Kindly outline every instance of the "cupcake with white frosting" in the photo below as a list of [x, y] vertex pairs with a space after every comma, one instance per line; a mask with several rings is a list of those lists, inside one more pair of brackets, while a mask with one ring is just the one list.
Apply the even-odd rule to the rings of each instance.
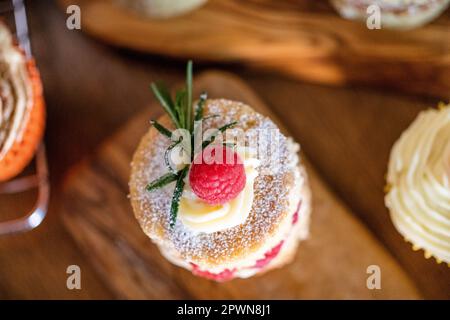
[[135, 215], [143, 230], [158, 246], [163, 256], [173, 263], [190, 271], [196, 275], [218, 281], [249, 277], [283, 265], [292, 260], [299, 241], [306, 239], [308, 235], [311, 197], [306, 172], [299, 159], [299, 146], [289, 138], [285, 137], [271, 120], [257, 113], [249, 106], [239, 102], [222, 99], [208, 99], [203, 94], [197, 103], [190, 102], [192, 84], [189, 68], [187, 89], [177, 93], [178, 100], [173, 101], [164, 88], [153, 85], [154, 92], [167, 112], [166, 116], [152, 122], [153, 126], [142, 139], [133, 158], [130, 185], [130, 196]]
[[391, 153], [387, 177], [387, 193], [385, 199], [386, 204], [390, 211], [392, 220], [396, 228], [408, 242], [412, 243], [415, 250], [423, 249], [427, 258], [434, 256], [438, 262], [450, 263], [450, 105], [441, 105], [439, 109], [434, 109], [421, 112], [416, 119], [395, 144]]

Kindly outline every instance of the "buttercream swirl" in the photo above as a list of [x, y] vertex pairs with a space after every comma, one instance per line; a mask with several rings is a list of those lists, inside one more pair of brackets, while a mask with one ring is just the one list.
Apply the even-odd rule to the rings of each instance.
[[424, 248], [426, 257], [433, 256], [439, 261], [450, 263], [450, 105], [440, 108], [422, 112], [412, 124], [402, 135], [393, 147], [390, 158], [387, 179], [389, 189], [385, 199], [387, 207], [390, 209], [391, 217], [395, 226], [405, 239], [413, 243], [415, 248]]
[[11, 34], [5, 25], [0, 24], [0, 161], [16, 141], [20, 141], [28, 119], [32, 105], [32, 89], [27, 70], [27, 63], [25, 57], [13, 43]]
[[211, 205], [198, 198], [190, 188], [188, 179], [186, 179], [186, 186], [180, 201], [179, 214], [180, 219], [184, 225], [194, 232], [199, 232], [210, 233], [226, 229], [244, 223], [250, 213], [253, 202], [254, 192], [253, 185], [258, 173], [257, 168], [259, 164], [259, 160], [254, 155], [249, 148], [240, 147], [236, 150], [243, 161], [246, 175], [246, 183], [244, 188], [236, 198], [222, 205]]

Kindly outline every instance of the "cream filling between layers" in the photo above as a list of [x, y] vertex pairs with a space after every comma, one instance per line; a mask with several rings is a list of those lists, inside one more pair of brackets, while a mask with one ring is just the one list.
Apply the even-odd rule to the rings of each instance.
[[12, 38], [10, 33], [6, 26], [0, 23], [0, 120], [0, 160], [4, 159], [3, 158], [16, 141], [20, 141], [26, 126], [32, 105], [32, 87], [29, 78], [26, 60], [22, 54], [13, 44]]
[[450, 263], [450, 115], [450, 105], [440, 110], [430, 110], [422, 112], [412, 124], [402, 135], [393, 147], [389, 163], [387, 182], [390, 189], [385, 198], [386, 204], [390, 211], [393, 222], [400, 233], [417, 247], [425, 250], [427, 256], [432, 255], [440, 260]]
[[179, 212], [179, 217], [182, 223], [191, 231], [195, 233], [212, 233], [236, 226], [245, 222], [251, 210], [254, 196], [254, 181], [258, 175], [257, 167], [259, 166], [259, 160], [255, 158], [253, 151], [247, 148], [238, 148], [237, 152], [243, 161], [246, 175], [246, 183], [244, 188], [240, 194], [234, 199], [222, 205], [211, 205], [203, 201], [196, 196], [190, 187], [188, 176], [186, 179], [186, 183], [180, 203]]

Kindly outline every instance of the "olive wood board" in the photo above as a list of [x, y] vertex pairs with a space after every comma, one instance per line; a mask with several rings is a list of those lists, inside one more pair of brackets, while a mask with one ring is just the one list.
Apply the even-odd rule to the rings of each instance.
[[242, 63], [243, 65], [277, 71], [295, 78], [311, 82], [333, 85], [360, 84], [399, 89], [413, 93], [434, 96], [445, 99], [450, 99], [450, 12], [445, 12], [439, 19], [424, 27], [408, 31], [382, 30], [369, 30], [364, 23], [346, 20], [340, 17], [327, 1], [293, 0], [211, 0], [201, 8], [182, 16], [166, 19], [152, 19], [119, 6], [115, 0], [59, 0], [64, 10], [68, 5], [77, 4], [81, 9], [82, 30], [109, 44], [119, 47], [182, 59], [191, 58], [198, 62], [203, 61], [229, 63]]
[[[422, 298], [415, 284], [389, 252], [331, 191], [305, 158], [306, 165], [313, 194], [313, 208], [310, 238], [301, 244], [292, 263], [282, 268], [248, 279], [240, 279], [219, 283], [193, 276], [190, 272], [173, 265], [163, 258], [157, 248], [141, 230], [134, 217], [128, 197], [128, 184], [131, 158], [140, 139], [149, 128], [149, 120], [160, 107], [155, 103], [131, 119], [127, 124], [103, 144], [95, 154], [70, 170], [64, 182], [62, 216], [63, 223], [91, 262], [102, 279], [118, 298], [133, 299], [347, 299], [388, 299], [392, 298], [411, 299]], [[218, 71], [209, 71], [197, 76], [194, 85], [196, 94], [206, 90], [211, 98], [226, 98], [245, 102], [259, 112], [271, 117], [286, 134], [287, 132], [260, 98], [241, 80], [233, 75]], [[381, 271], [381, 289], [368, 289], [367, 284], [368, 277], [367, 268], [372, 265], [379, 266]]]

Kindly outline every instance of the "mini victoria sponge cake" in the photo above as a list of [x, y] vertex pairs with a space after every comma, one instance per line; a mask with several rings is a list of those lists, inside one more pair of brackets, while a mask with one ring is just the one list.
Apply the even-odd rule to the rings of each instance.
[[[252, 193], [249, 213], [241, 223], [221, 229], [212, 229], [207, 232], [192, 229], [180, 210], [180, 217], [172, 228], [170, 224], [170, 202], [174, 187], [173, 183], [152, 193], [146, 192], [146, 184], [165, 173], [164, 152], [170, 144], [170, 139], [161, 135], [153, 128], [143, 137], [133, 158], [130, 185], [130, 196], [135, 215], [143, 230], [158, 246], [162, 254], [172, 263], [190, 270], [196, 275], [218, 281], [224, 281], [236, 278], [246, 278], [290, 262], [293, 257], [299, 241], [307, 238], [309, 227], [311, 195], [305, 170], [300, 162], [298, 154], [298, 145], [282, 134], [273, 122], [243, 103], [219, 99], [221, 100], [206, 100], [204, 107], [205, 118], [211, 115], [221, 115], [209, 119], [205, 124], [206, 128], [216, 128], [231, 121], [238, 121], [237, 125], [227, 131], [231, 136], [243, 131], [245, 138], [245, 145], [257, 146], [258, 173], [252, 180], [247, 175], [247, 184]], [[163, 116], [160, 120], [161, 124], [171, 128], [169, 117]], [[183, 196], [190, 190], [188, 186]]]
[[0, 182], [10, 179], [17, 175], [26, 167], [33, 157], [43, 135], [45, 124], [45, 108], [42, 91], [42, 86], [38, 70], [33, 59], [27, 59], [22, 50], [15, 45], [11, 33], [4, 24], [0, 22], [0, 139]]

